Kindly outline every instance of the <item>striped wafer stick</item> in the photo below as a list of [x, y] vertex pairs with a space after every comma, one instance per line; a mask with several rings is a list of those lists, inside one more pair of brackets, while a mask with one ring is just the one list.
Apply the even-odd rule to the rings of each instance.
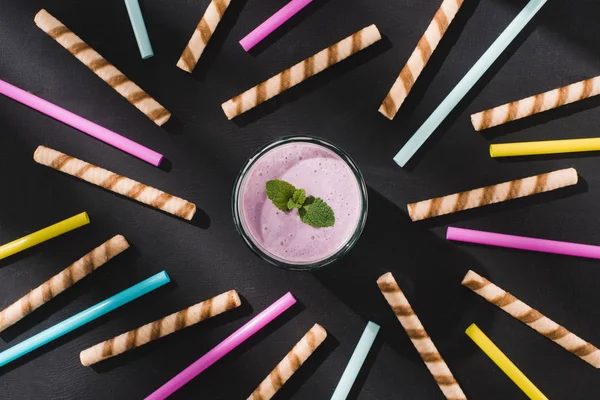
[[406, 332], [417, 351], [437, 383], [443, 393], [448, 400], [454, 400], [467, 399], [443, 358], [426, 332], [424, 327], [415, 313], [410, 304], [391, 273], [388, 272], [380, 277], [377, 281], [379, 288]]
[[426, 66], [431, 56], [437, 47], [459, 10], [463, 3], [463, 0], [444, 0], [411, 56], [394, 83], [390, 91], [379, 108], [379, 112], [390, 120], [394, 118], [403, 103], [407, 97], [418, 78]]
[[190, 40], [177, 63], [177, 67], [183, 70], [191, 73], [194, 69], [217, 27], [229, 5], [232, 0], [212, 0], [196, 28]]
[[479, 131], [533, 115], [579, 101], [596, 96], [600, 94], [600, 76], [598, 76], [566, 86], [506, 104], [471, 115], [471, 120], [475, 130]]
[[573, 168], [568, 168], [512, 181], [445, 196], [410, 204], [407, 206], [409, 215], [412, 220], [416, 221], [492, 204], [545, 192], [577, 184], [578, 180], [577, 171]]
[[235, 290], [231, 290], [155, 321], [112, 338], [80, 352], [80, 360], [83, 366], [89, 366], [109, 358], [119, 355], [136, 348], [213, 317], [240, 306], [241, 302], [239, 295]]
[[66, 49], [93, 72], [108, 84], [155, 123], [161, 127], [170, 117], [172, 114], [138, 86], [130, 80], [122, 73], [86, 43], [59, 21], [45, 10], [41, 9], [36, 15], [34, 19], [36, 25]]
[[40, 164], [47, 166], [59, 171], [76, 177], [93, 184], [135, 200], [190, 221], [196, 212], [196, 205], [185, 200], [104, 169], [44, 146], [39, 146], [34, 153], [34, 160]]
[[293, 348], [275, 368], [261, 383], [249, 397], [247, 400], [268, 400], [272, 398], [290, 378], [314, 352], [323, 342], [327, 336], [326, 330], [318, 324], [315, 324]]
[[596, 368], [600, 368], [600, 351], [596, 347], [580, 338], [513, 296], [473, 271], [469, 271], [462, 282], [462, 285], [470, 289], [491, 303], [495, 305], [512, 316], [573, 354], [579, 357]]
[[290, 88], [319, 73], [337, 63], [366, 48], [381, 39], [380, 33], [375, 25], [371, 25], [348, 37], [276, 75], [222, 104], [223, 111], [230, 120], [239, 115], [280, 94]]
[[0, 313], [0, 332], [13, 325], [38, 308], [63, 292], [125, 250], [130, 246], [123, 236], [117, 235], [93, 250], [71, 265], [42, 284], [2, 311]]

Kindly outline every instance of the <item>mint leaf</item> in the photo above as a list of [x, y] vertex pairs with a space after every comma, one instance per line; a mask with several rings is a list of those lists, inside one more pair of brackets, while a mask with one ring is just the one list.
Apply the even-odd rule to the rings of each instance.
[[273, 203], [276, 207], [282, 211], [288, 212], [291, 208], [288, 207], [288, 203], [292, 198], [296, 190], [294, 186], [289, 183], [282, 180], [271, 180], [266, 182], [266, 190], [267, 196]]
[[300, 206], [302, 206], [304, 203], [306, 199], [306, 191], [303, 189], [296, 189], [294, 193], [292, 198], [294, 203]]
[[302, 206], [301, 204], [295, 203], [293, 199], [289, 199], [288, 203], [287, 204], [288, 209], [291, 210], [295, 208], [296, 208], [300, 209]]
[[305, 199], [303, 206], [299, 210], [300, 219], [304, 222], [314, 227], [329, 227], [334, 225], [335, 221], [334, 213], [330, 206], [321, 199], [311, 196]]

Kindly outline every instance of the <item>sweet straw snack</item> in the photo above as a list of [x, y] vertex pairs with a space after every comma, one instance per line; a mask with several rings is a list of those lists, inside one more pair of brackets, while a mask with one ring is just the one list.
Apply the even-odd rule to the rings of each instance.
[[240, 306], [241, 301], [236, 291], [231, 290], [155, 321], [107, 340], [85, 350], [80, 353], [80, 360], [83, 366], [90, 366], [103, 360], [119, 355], [193, 325]]
[[149, 118], [156, 124], [161, 126], [170, 118], [171, 114], [160, 104], [105, 59], [64, 25], [45, 10], [41, 9], [36, 15], [34, 20], [36, 25], [61, 45], [92, 71]]
[[490, 155], [492, 158], [520, 156], [570, 153], [596, 151], [600, 151], [600, 138], [586, 138], [584, 139], [574, 139], [530, 142], [510, 143], [496, 144], [490, 145]]
[[291, 377], [326, 339], [328, 333], [319, 324], [315, 324], [293, 348], [266, 378], [261, 383], [249, 397], [247, 400], [268, 400], [272, 398]]
[[181, 69], [190, 73], [193, 71], [200, 58], [229, 5], [232, 0], [212, 0], [196, 28], [189, 42], [185, 48], [181, 56], [176, 65]]
[[381, 39], [380, 33], [375, 25], [370, 25], [333, 45], [274, 76], [241, 94], [222, 104], [223, 110], [229, 120], [280, 94], [290, 88], [319, 73], [337, 63], [366, 48]]
[[600, 93], [600, 76], [599, 76], [543, 93], [509, 103], [490, 109], [471, 115], [471, 120], [475, 130], [479, 131], [504, 124], [569, 104], [596, 96]]
[[533, 251], [587, 258], [600, 259], [600, 246], [588, 245], [584, 244], [534, 238], [467, 229], [452, 227], [448, 227], [447, 232], [447, 239], [457, 241], [516, 249]]
[[432, 199], [410, 204], [407, 206], [409, 215], [412, 220], [416, 221], [492, 204], [554, 190], [577, 184], [578, 176], [574, 167], [507, 182], [472, 190]]
[[23, 90], [0, 79], [0, 93], [20, 103], [60, 121], [93, 137], [117, 148], [155, 166], [159, 166], [164, 156], [156, 152], [131, 140], [64, 109], [56, 105]]
[[448, 400], [457, 400], [461, 399], [466, 400], [466, 397], [447, 365], [412, 308], [410, 304], [391, 273], [388, 272], [380, 277], [377, 281], [378, 286], [424, 362], [443, 393]]
[[90, 223], [89, 215], [85, 212], [81, 213], [52, 225], [40, 230], [15, 240], [0, 247], [0, 260], [20, 252], [41, 243], [56, 237]]
[[136, 40], [142, 59], [147, 59], [153, 56], [153, 51], [148, 34], [141, 10], [140, 5], [138, 0], [125, 0], [125, 3]]
[[165, 399], [194, 378], [239, 346], [285, 311], [291, 307], [297, 301], [289, 292], [282, 297], [258, 315], [244, 325], [199, 359], [174, 377], [146, 398], [146, 400], [161, 400]]
[[483, 76], [492, 65], [543, 6], [547, 0], [530, 0], [530, 1], [469, 71], [425, 122], [394, 157], [394, 161], [401, 167], [404, 167], [414, 155], [441, 124], [452, 111]]
[[0, 332], [11, 326], [44, 304], [48, 302], [100, 267], [125, 250], [130, 246], [123, 236], [117, 235], [96, 248], [65, 269], [54, 276], [0, 312]]
[[44, 146], [39, 146], [34, 153], [34, 161], [59, 171], [76, 177], [90, 183], [148, 205], [190, 221], [196, 212], [195, 204], [156, 189], [99, 167]]
[[472, 324], [465, 332], [473, 341], [508, 377], [532, 400], [548, 400], [546, 396], [532, 383], [504, 353], [474, 324]]
[[38, 348], [114, 310], [170, 282], [170, 278], [166, 272], [162, 271], [143, 281], [99, 303], [55, 325], [0, 353], [0, 367], [1, 367]]
[[495, 305], [512, 316], [573, 354], [579, 357], [596, 368], [600, 368], [600, 351], [596, 347], [580, 338], [513, 296], [473, 271], [469, 271], [462, 282], [462, 285], [470, 289], [491, 303]]
[[451, 24], [463, 3], [464, 0], [444, 0], [424, 34], [421, 38], [412, 54], [393, 85], [380, 107], [379, 112], [390, 120], [394, 118], [403, 103], [407, 97], [418, 78], [426, 66], [430, 58], [445, 34], [450, 24]]

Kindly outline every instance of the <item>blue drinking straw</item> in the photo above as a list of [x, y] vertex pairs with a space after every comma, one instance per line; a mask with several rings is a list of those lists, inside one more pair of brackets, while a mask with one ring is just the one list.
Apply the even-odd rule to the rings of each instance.
[[404, 167], [411, 158], [441, 124], [457, 105], [479, 80], [528, 23], [537, 13], [548, 0], [531, 0], [463, 78], [446, 98], [397, 154], [393, 159], [399, 166]]
[[369, 321], [348, 363], [336, 388], [330, 400], [345, 400], [350, 392], [364, 362], [377, 335], [380, 328], [380, 326], [373, 322]]
[[142, 58], [147, 59], [153, 56], [153, 51], [138, 0], [125, 0], [125, 4], [127, 9], [134, 33], [139, 49]]
[[165, 270], [111, 297], [67, 319], [0, 353], [0, 367], [1, 367], [18, 358], [96, 319], [119, 307], [136, 299], [170, 282], [170, 279]]

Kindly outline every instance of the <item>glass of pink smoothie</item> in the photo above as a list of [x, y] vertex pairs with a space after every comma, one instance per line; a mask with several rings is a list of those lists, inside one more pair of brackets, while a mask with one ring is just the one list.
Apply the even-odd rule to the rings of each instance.
[[[331, 143], [319, 138], [303, 136], [279, 139], [265, 146], [249, 159], [241, 171], [235, 183], [232, 202], [234, 221], [239, 232], [251, 249], [262, 258], [277, 266], [293, 270], [313, 270], [334, 262], [349, 252], [359, 238], [367, 218], [368, 202], [366, 184], [356, 165], [343, 150]], [[285, 212], [278, 209], [266, 195], [266, 183], [270, 180], [284, 180], [299, 189], [305, 189], [307, 195], [322, 198], [335, 213], [335, 223], [332, 227], [316, 228], [301, 221], [296, 210]]]

